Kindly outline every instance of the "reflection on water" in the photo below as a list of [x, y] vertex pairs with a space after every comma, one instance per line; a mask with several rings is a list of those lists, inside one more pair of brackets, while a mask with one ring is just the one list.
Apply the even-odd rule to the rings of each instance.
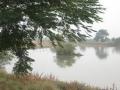
[[63, 68], [68, 67], [70, 67], [75, 63], [76, 59], [75, 61], [75, 56], [73, 55], [70, 56], [66, 55], [68, 56], [62, 55], [57, 55], [56, 58], [55, 63], [59, 66]]
[[86, 49], [86, 47], [84, 46], [79, 46], [79, 47], [81, 51], [85, 51]]
[[120, 46], [118, 47], [114, 47], [113, 50], [114, 51], [119, 54], [120, 54]]
[[106, 59], [108, 55], [107, 48], [105, 47], [94, 47], [96, 54], [97, 57], [98, 55], [98, 58], [102, 59]]
[[55, 63], [59, 66], [63, 68], [67, 67], [71, 67], [75, 62], [76, 61], [75, 57], [79, 57], [81, 54], [80, 53], [76, 53], [75, 50], [76, 48], [74, 44], [70, 43], [65, 43], [64, 42], [63, 47], [59, 47], [53, 48], [50, 50], [56, 53]]
[[[109, 85], [107, 86], [111, 86], [114, 83], [120, 86], [120, 51], [119, 53], [120, 48], [116, 47], [111, 47], [107, 48], [99, 47], [85, 47], [84, 51], [78, 49], [79, 52], [82, 52], [83, 56], [79, 58], [75, 58], [77, 57], [73, 55], [67, 56], [67, 55], [65, 56], [56, 54], [56, 51], [54, 50], [51, 51], [50, 49], [41, 49], [29, 50], [29, 56], [36, 60], [32, 63], [33, 71], [33, 72], [41, 74], [42, 73], [55, 75], [58, 79], [68, 81], [73, 80], [71, 81], [75, 80], [89, 84], [98, 86], [103, 87]], [[14, 64], [10, 63], [12, 64], [4, 66], [6, 67], [7, 71], [12, 70], [9, 68], [13, 67]], [[2, 64], [2, 61], [0, 61], [1, 62], [0, 64]], [[114, 51], [115, 53], [112, 52]], [[103, 59], [105, 60], [100, 60]], [[0, 60], [2, 60], [1, 58]]]

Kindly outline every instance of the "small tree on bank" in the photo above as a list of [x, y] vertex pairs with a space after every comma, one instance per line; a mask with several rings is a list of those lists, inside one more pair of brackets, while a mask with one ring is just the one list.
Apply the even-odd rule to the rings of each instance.
[[102, 29], [97, 32], [95, 37], [94, 40], [98, 41], [103, 42], [107, 40], [107, 36], [109, 36], [109, 32], [108, 34], [107, 30]]

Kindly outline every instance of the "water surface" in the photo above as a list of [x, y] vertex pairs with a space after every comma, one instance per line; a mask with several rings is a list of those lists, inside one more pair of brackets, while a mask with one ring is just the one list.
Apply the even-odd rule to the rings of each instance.
[[[120, 88], [120, 49], [112, 47], [108, 48], [100, 47], [95, 48], [91, 47], [85, 48], [87, 47], [76, 47], [76, 52], [79, 52], [83, 54], [84, 55], [79, 57], [71, 56], [57, 56], [54, 50], [48, 49], [50, 48], [41, 49], [29, 50], [29, 56], [34, 59], [35, 59], [35, 62], [32, 63], [33, 71], [33, 73], [37, 73], [42, 74], [40, 73], [47, 74], [51, 74], [55, 76], [59, 79], [65, 81], [76, 81], [92, 85], [102, 87], [111, 87], [114, 82], [116, 86]], [[16, 60], [17, 59], [15, 59], [11, 61], [10, 64], [5, 65], [6, 70], [9, 72], [11, 72], [13, 67]]]

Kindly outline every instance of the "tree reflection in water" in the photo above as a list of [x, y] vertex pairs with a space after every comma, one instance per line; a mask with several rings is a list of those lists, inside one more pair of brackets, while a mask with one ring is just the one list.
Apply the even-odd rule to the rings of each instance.
[[87, 47], [83, 45], [79, 45], [80, 50], [84, 52], [84, 50], [85, 52]]
[[62, 55], [58, 55], [57, 54], [56, 59], [55, 61], [57, 65], [63, 68], [68, 67], [70, 67], [74, 64], [76, 60], [74, 55], [69, 56], [67, 55], [68, 56]]
[[114, 51], [119, 54], [120, 54], [120, 46], [117, 46], [113, 48], [113, 52]]
[[108, 55], [107, 50], [106, 52], [106, 47], [96, 47], [94, 48], [96, 52], [96, 56], [100, 59], [106, 59]]
[[63, 49], [62, 47], [58, 47], [54, 49], [51, 50], [54, 52], [56, 52], [56, 56], [55, 63], [59, 66], [63, 68], [67, 67], [71, 67], [76, 61], [75, 57], [79, 57], [82, 55], [79, 53], [75, 53], [75, 48], [76, 46], [72, 43], [66, 43], [63, 45]]

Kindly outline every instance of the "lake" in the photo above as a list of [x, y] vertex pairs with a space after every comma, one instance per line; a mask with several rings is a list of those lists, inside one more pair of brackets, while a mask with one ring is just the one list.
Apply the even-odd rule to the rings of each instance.
[[[102, 87], [112, 87], [113, 83], [120, 89], [120, 50], [119, 48], [109, 47], [78, 47], [77, 45], [75, 52], [79, 52], [84, 56], [78, 56], [80, 57], [74, 56], [57, 56], [54, 50], [48, 49], [50, 48], [39, 49], [29, 50], [29, 56], [34, 59], [35, 59], [35, 62], [32, 63], [33, 70], [32, 72], [34, 73], [45, 74], [51, 74], [55, 76], [57, 78], [64, 81], [77, 81], [81, 83], [85, 83], [89, 85], [92, 85]], [[16, 60], [16, 59], [13, 60], [9, 63], [11, 64], [6, 64], [5, 66], [6, 72], [7, 70], [10, 74], [12, 71], [12, 69]]]

